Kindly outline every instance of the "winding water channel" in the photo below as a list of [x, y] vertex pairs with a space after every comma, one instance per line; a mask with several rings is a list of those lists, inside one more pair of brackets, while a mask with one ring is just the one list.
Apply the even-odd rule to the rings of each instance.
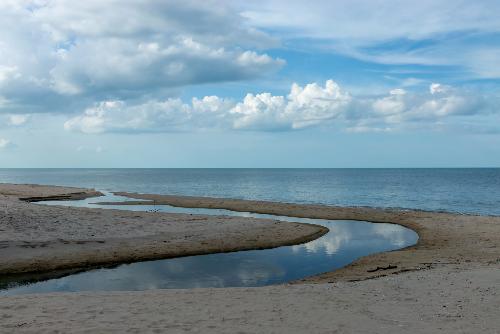
[[178, 288], [262, 286], [283, 283], [337, 269], [347, 265], [360, 257], [375, 253], [405, 248], [416, 243], [419, 237], [415, 232], [405, 227], [393, 224], [372, 223], [360, 221], [344, 221], [300, 218], [240, 212], [218, 209], [198, 209], [174, 207], [165, 205], [101, 206], [92, 203], [99, 201], [121, 201], [129, 199], [107, 193], [105, 197], [63, 202], [58, 201], [42, 203], [46, 205], [59, 205], [109, 208], [139, 211], [155, 211], [162, 212], [237, 216], [260, 218], [268, 218], [294, 222], [317, 224], [328, 228], [329, 232], [316, 240], [298, 245], [281, 247], [270, 249], [203, 255], [125, 264], [109, 268], [94, 269], [62, 277], [25, 284], [12, 284], [7, 288], [0, 291], [0, 295], [66, 291], [121, 291]]

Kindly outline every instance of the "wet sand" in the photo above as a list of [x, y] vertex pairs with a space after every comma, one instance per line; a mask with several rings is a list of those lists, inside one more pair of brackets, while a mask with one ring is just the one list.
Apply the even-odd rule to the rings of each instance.
[[[237, 288], [145, 291], [141, 292], [54, 294], [41, 294], [0, 298], [0, 331], [49, 332], [167, 332], [232, 333], [236, 332], [257, 333], [397, 333], [458, 333], [498, 333], [500, 322], [498, 311], [500, 307], [500, 217], [474, 216], [432, 212], [331, 207], [324, 206], [190, 197], [145, 195], [118, 193], [140, 200], [136, 204], [152, 200], [156, 203], [190, 207], [224, 208], [232, 210], [326, 219], [362, 220], [400, 224], [416, 231], [421, 236], [417, 245], [401, 250], [367, 256], [340, 270], [309, 278], [295, 284], [258, 288]], [[75, 228], [89, 239], [93, 240], [87, 230], [102, 232], [105, 238], [112, 237], [105, 232], [121, 224], [109, 224], [102, 220], [104, 210], [70, 208], [69, 216], [76, 215], [75, 222], [68, 231], [56, 224], [62, 231], [51, 231], [42, 223], [47, 217], [37, 217], [44, 236], [65, 235]], [[12, 217], [23, 214], [35, 218], [39, 211], [29, 211], [34, 204], [24, 203], [14, 205], [17, 211], [7, 211], [15, 193], [9, 200], [2, 197], [0, 204], [4, 213], [0, 225], [12, 242], [23, 240], [36, 241], [36, 233], [29, 229], [8, 229]], [[159, 231], [149, 213], [133, 221], [135, 213], [113, 210], [112, 217], [123, 215], [121, 219], [109, 218], [114, 222], [132, 220], [135, 228], [145, 228], [148, 236]], [[255, 229], [268, 230], [272, 224], [260, 221], [240, 234], [255, 233]], [[245, 227], [236, 220], [228, 222], [223, 230]], [[117, 235], [125, 236], [132, 230], [117, 228]], [[64, 210], [60, 207], [49, 207], [57, 209], [50, 214], [59, 216]], [[150, 224], [142, 224], [149, 218], [155, 230], [148, 230]], [[101, 220], [89, 219], [93, 215], [98, 215]], [[186, 217], [178, 217], [184, 226]]]

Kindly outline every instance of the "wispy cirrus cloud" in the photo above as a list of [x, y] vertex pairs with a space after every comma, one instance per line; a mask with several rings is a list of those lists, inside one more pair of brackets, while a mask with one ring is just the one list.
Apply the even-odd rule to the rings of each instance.
[[284, 1], [263, 1], [240, 2], [243, 13], [254, 26], [274, 32], [293, 45], [294, 40], [307, 40], [305, 44], [310, 52], [311, 47], [337, 53], [367, 62], [397, 65], [451, 66], [465, 72], [468, 77], [483, 79], [500, 78], [500, 46], [500, 21], [497, 14], [500, 10], [500, 2], [492, 0], [474, 2], [463, 0], [451, 2], [447, 0], [400, 1], [396, 0], [380, 1], [359, 0], [349, 1], [333, 1], [315, 0], [306, 2], [300, 1]]

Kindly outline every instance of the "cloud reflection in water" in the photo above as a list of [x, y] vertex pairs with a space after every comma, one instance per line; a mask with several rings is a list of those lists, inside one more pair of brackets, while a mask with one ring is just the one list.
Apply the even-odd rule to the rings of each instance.
[[[115, 268], [104, 268], [80, 273], [57, 279], [47, 280], [2, 291], [0, 294], [12, 294], [59, 291], [106, 291], [145, 290], [163, 288], [178, 288], [259, 286], [283, 283], [343, 267], [358, 258], [373, 253], [397, 249], [414, 244], [418, 238], [415, 232], [398, 225], [372, 223], [356, 221], [333, 221], [232, 212], [227, 210], [195, 209], [177, 208], [165, 206], [157, 206], [161, 211], [206, 214], [218, 214], [247, 216], [259, 218], [268, 218], [323, 225], [330, 229], [329, 233], [313, 241], [300, 245], [280, 247], [272, 249], [213, 254], [144, 262], [122, 265]], [[150, 206], [129, 206], [130, 210], [148, 210]], [[77, 203], [83, 206], [91, 206], [88, 199]], [[121, 200], [114, 195], [112, 200]]]

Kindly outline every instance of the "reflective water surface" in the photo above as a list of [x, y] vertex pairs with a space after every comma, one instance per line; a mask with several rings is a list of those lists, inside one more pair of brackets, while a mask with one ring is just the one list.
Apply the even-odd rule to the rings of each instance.
[[[415, 244], [418, 238], [415, 232], [402, 226], [390, 224], [378, 224], [356, 221], [331, 221], [237, 212], [215, 209], [196, 209], [149, 205], [145, 206], [105, 206], [109, 208], [117, 208], [130, 210], [172, 212], [199, 214], [233, 215], [261, 218], [269, 218], [296, 222], [311, 223], [325, 226], [330, 229], [327, 234], [313, 241], [300, 245], [279, 247], [272, 249], [194, 256], [121, 265], [113, 268], [96, 269], [67, 276], [9, 288], [0, 291], [0, 295], [30, 293], [64, 291], [105, 291], [140, 290], [172, 288], [221, 287], [260, 286], [283, 283], [343, 267], [358, 258], [369, 254], [403, 248]], [[126, 200], [127, 199], [109, 194], [105, 197], [88, 199], [80, 201], [56, 202], [43, 202], [49, 205], [65, 205], [95, 207], [103, 207], [91, 203], [103, 200], [108, 201]]]

